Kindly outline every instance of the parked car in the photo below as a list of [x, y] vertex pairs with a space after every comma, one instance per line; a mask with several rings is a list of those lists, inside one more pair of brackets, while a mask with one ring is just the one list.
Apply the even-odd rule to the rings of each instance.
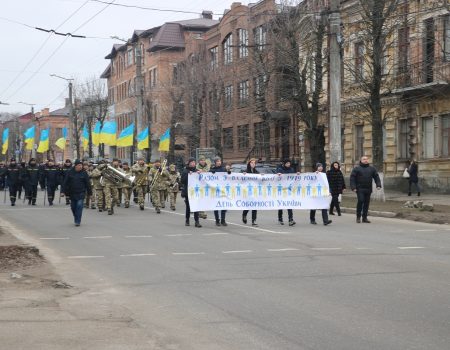
[[[276, 172], [277, 167], [273, 165], [269, 164], [257, 164], [256, 166], [256, 170], [261, 174], [275, 174]], [[237, 173], [241, 173], [245, 172], [247, 168], [247, 164], [232, 164], [231, 169], [232, 172]]]

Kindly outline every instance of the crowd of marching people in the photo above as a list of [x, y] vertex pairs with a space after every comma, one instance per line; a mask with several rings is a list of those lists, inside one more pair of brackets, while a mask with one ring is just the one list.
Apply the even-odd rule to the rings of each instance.
[[[8, 188], [11, 206], [15, 206], [18, 198], [32, 206], [36, 205], [39, 187], [44, 193], [44, 205], [53, 206], [56, 198], [59, 204], [64, 197], [65, 204], [71, 206], [76, 227], [80, 225], [83, 208], [90, 208], [113, 215], [115, 206], [130, 208], [131, 196], [140, 210], [144, 210], [147, 193], [157, 214], [161, 214], [161, 210], [169, 200], [170, 210], [176, 210], [176, 202], [179, 191], [185, 202], [185, 225], [190, 226], [191, 213], [188, 195], [188, 175], [195, 172], [231, 173], [231, 166], [222, 164], [222, 158], [216, 157], [211, 165], [204, 157], [200, 157], [197, 164], [196, 159], [190, 158], [182, 172], [179, 172], [174, 163], [167, 166], [158, 159], [149, 165], [141, 158], [131, 165], [118, 159], [99, 161], [97, 165], [92, 162], [76, 160], [73, 165], [69, 158], [62, 164], [57, 164], [51, 159], [39, 165], [33, 157], [28, 163], [17, 163], [13, 157], [8, 164], [0, 163], [0, 190], [5, 190], [4, 201], [6, 203], [6, 188]], [[375, 168], [369, 165], [368, 157], [362, 156], [359, 164], [353, 170], [350, 177], [350, 187], [357, 195], [358, 200], [357, 204], [356, 223], [370, 223], [367, 217], [373, 180], [377, 188], [381, 187], [380, 179]], [[323, 224], [326, 226], [332, 223], [328, 215], [341, 215], [340, 199], [346, 188], [345, 181], [338, 162], [333, 162], [326, 173], [331, 196], [331, 204], [329, 209], [321, 209]], [[290, 159], [285, 159], [275, 171], [279, 174], [291, 174], [296, 172], [292, 166]], [[216, 226], [227, 226], [226, 217], [226, 210], [215, 210], [214, 215]], [[250, 159], [244, 173], [257, 174], [257, 159]], [[200, 218], [206, 219], [206, 212], [193, 212], [195, 227], [201, 227]], [[288, 226], [295, 226], [292, 209], [287, 209]], [[251, 210], [251, 226], [257, 226], [257, 210]], [[316, 225], [316, 210], [310, 210], [310, 223]], [[283, 209], [278, 211], [278, 224], [284, 225]], [[318, 162], [315, 167], [315, 172], [325, 172], [324, 166]], [[248, 210], [243, 210], [242, 215], [242, 223], [247, 224]], [[59, 196], [55, 195], [59, 187]]]

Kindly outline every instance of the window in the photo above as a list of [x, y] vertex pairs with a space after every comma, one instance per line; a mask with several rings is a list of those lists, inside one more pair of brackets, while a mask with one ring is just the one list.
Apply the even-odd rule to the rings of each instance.
[[447, 115], [442, 117], [441, 122], [441, 127], [442, 133], [441, 137], [442, 141], [442, 156], [445, 157], [449, 157], [450, 155], [450, 115]]
[[131, 47], [129, 50], [128, 48], [127, 55], [127, 66], [129, 66], [133, 64], [134, 63], [133, 60], [133, 50]]
[[266, 43], [266, 29], [264, 26], [260, 26], [254, 29], [254, 35], [255, 43], [257, 50], [261, 51], [265, 49]]
[[129, 97], [133, 96], [134, 90], [132, 81], [131, 80], [128, 82], [127, 97]]
[[158, 106], [157, 104], [153, 104], [152, 109], [152, 121], [153, 123], [157, 123], [158, 121]]
[[364, 44], [361, 42], [357, 42], [359, 43], [355, 43], [355, 82], [359, 82], [363, 81], [364, 77]]
[[423, 158], [433, 158], [434, 156], [434, 124], [433, 117], [422, 118], [422, 152]]
[[355, 152], [355, 156], [356, 160], [359, 160], [364, 154], [364, 126], [362, 125], [356, 125], [355, 128], [355, 147], [356, 145]]
[[270, 132], [265, 126], [263, 122], [259, 122], [254, 124], [254, 138], [255, 146], [257, 150], [262, 151], [265, 144], [266, 144], [270, 141], [266, 139], [266, 135], [269, 136], [268, 133]]
[[403, 120], [399, 120], [398, 131], [399, 129], [398, 150], [398, 158], [402, 159], [406, 159], [409, 158], [409, 123], [407, 119], [401, 119]]
[[232, 38], [232, 34], [229, 34], [226, 38], [223, 43], [223, 50], [224, 64], [227, 64], [225, 65], [232, 63], [233, 59], [233, 55]]
[[232, 127], [230, 128], [224, 128], [223, 131], [223, 146], [224, 150], [233, 150], [233, 129]]
[[233, 86], [231, 85], [227, 86], [226, 86], [224, 90], [224, 107], [225, 109], [229, 109], [232, 108], [233, 102]]
[[249, 81], [247, 80], [245, 81], [243, 81], [238, 84], [239, 101], [239, 105], [242, 106], [247, 104], [248, 103], [249, 95]]
[[157, 85], [157, 81], [158, 77], [157, 68], [154, 68], [149, 71], [149, 87], [150, 89], [155, 87]]
[[179, 74], [178, 70], [178, 66], [175, 64], [174, 66], [173, 64], [172, 73], [172, 84], [175, 85], [178, 83], [179, 76], [177, 75]]
[[240, 150], [244, 150], [248, 149], [249, 145], [249, 124], [245, 125], [238, 126], [238, 149]]
[[409, 28], [407, 27], [403, 27], [398, 30], [398, 65], [399, 73], [405, 73], [408, 71], [409, 59]]
[[244, 58], [248, 56], [248, 31], [245, 29], [238, 29], [239, 49], [239, 58]]
[[450, 61], [450, 15], [448, 15], [444, 17], [444, 57], [445, 61]]
[[210, 60], [210, 66], [211, 70], [213, 70], [217, 69], [218, 65], [218, 48], [217, 46], [210, 49], [209, 48]]

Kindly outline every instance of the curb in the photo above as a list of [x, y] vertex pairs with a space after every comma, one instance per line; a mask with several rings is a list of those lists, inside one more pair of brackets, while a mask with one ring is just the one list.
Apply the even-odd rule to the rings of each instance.
[[[397, 216], [397, 214], [393, 212], [374, 211], [369, 210], [369, 212], [368, 212], [370, 216], [380, 217], [391, 218], [396, 218]], [[345, 213], [351, 213], [356, 214], [356, 209], [354, 208], [341, 207], [341, 211]]]

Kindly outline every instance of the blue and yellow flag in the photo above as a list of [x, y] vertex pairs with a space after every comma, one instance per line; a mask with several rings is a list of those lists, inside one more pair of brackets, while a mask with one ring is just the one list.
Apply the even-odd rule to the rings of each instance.
[[101, 125], [100, 121], [97, 121], [94, 128], [92, 132], [92, 144], [96, 146], [99, 146], [100, 142], [100, 139]]
[[4, 156], [7, 152], [9, 144], [9, 128], [7, 128], [3, 130], [2, 139], [2, 153]]
[[67, 129], [65, 126], [62, 130], [62, 137], [58, 139], [55, 143], [56, 146], [63, 150], [65, 150], [67, 137]]
[[89, 142], [89, 135], [88, 130], [86, 124], [85, 124], [83, 128], [82, 135], [82, 144], [84, 149], [87, 149]]
[[33, 126], [29, 128], [24, 132], [24, 141], [26, 145], [25, 149], [28, 150], [33, 150], [35, 135], [35, 126]]
[[116, 145], [116, 134], [117, 126], [115, 121], [109, 121], [104, 123], [102, 130], [101, 128], [100, 138], [99, 142], [107, 145], [114, 146]]
[[40, 136], [40, 140], [39, 145], [37, 151], [39, 153], [44, 153], [48, 151], [49, 149], [49, 128], [47, 129], [41, 130]]
[[134, 123], [131, 123], [130, 125], [122, 130], [117, 140], [117, 147], [123, 147], [132, 146], [133, 144], [134, 127]]
[[170, 141], [170, 128], [168, 128], [160, 138], [159, 149], [159, 151], [169, 151]]
[[138, 149], [139, 150], [148, 149], [149, 147], [149, 130], [150, 129], [146, 128], [144, 130], [137, 135]]

